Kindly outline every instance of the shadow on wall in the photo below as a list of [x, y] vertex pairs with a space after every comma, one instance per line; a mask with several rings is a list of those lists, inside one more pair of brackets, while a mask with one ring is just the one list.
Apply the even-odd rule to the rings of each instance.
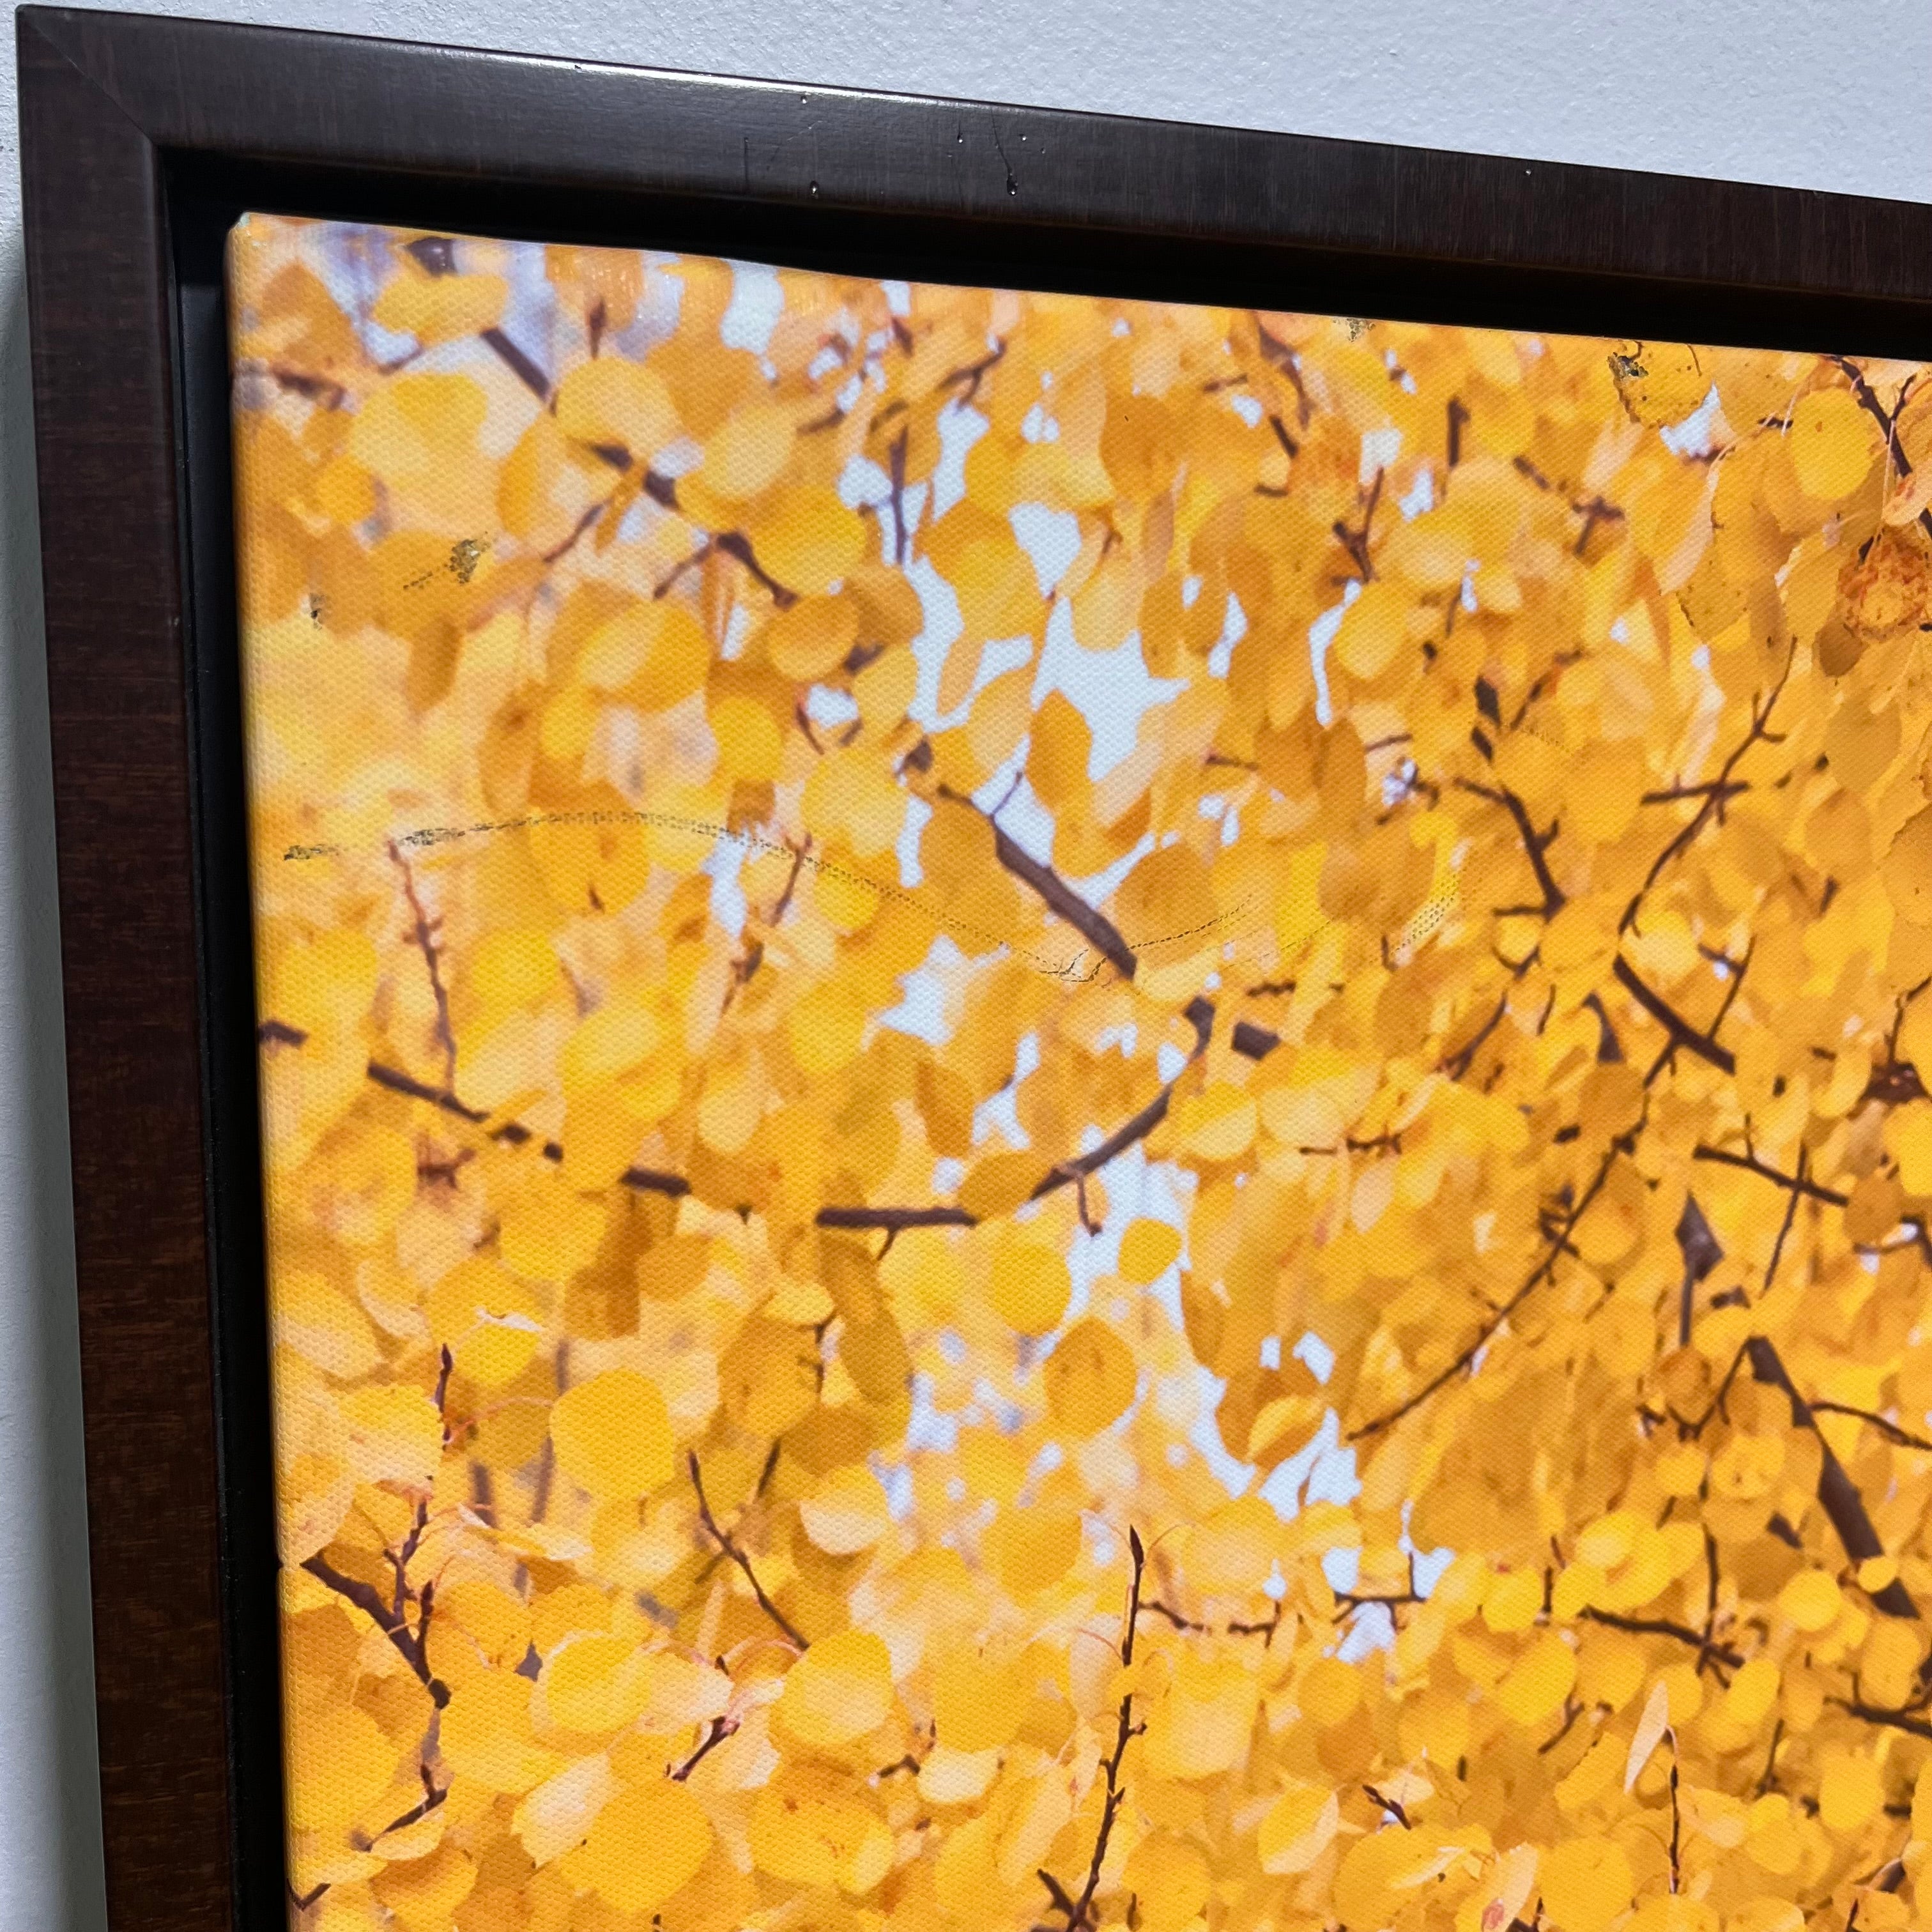
[[26, 287], [17, 256], [0, 260], [0, 1626], [8, 1635], [0, 1658], [0, 1926], [90, 1932], [106, 1927], [94, 1695], [46, 678], [43, 633]]

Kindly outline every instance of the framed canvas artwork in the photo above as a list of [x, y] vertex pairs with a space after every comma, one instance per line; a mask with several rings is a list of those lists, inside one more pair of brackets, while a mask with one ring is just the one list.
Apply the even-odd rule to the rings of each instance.
[[[1932, 1882], [1932, 391], [1924, 210], [1320, 143], [386, 47], [276, 34], [31, 10], [22, 15], [110, 1885], [118, 1923], [344, 1932], [1775, 1932], [1914, 1924]], [[112, 568], [76, 571], [104, 410], [152, 482]]]

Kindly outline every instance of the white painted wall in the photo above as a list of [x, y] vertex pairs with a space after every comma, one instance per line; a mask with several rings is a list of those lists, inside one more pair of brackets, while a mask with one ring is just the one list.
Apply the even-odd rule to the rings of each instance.
[[[723, 72], [1192, 119], [1780, 183], [1916, 200], [1932, 199], [1932, 10], [1921, 0], [1870, 0], [1854, 11], [1797, 0], [146, 0], [154, 10]], [[12, 32], [0, 52], [0, 1932], [72, 1932], [103, 1924], [52, 844], [13, 85]]]

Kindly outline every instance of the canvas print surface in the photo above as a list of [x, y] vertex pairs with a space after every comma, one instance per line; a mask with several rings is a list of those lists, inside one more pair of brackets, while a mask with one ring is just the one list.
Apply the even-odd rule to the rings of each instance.
[[1932, 1831], [1932, 1340], [1923, 1319], [1932, 1232], [1932, 382], [1887, 362], [855, 280], [687, 256], [548, 247], [250, 217], [230, 250], [236, 467], [278, 1494], [290, 1924], [307, 1932], [1862, 1932], [1925, 1922]]

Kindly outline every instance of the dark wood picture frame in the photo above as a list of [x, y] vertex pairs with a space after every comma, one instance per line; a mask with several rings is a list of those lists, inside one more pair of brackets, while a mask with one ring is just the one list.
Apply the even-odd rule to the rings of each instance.
[[1271, 134], [702, 76], [131, 15], [25, 7], [16, 16], [62, 930], [100, 1757], [110, 1919], [116, 1928], [269, 1927], [284, 1922], [276, 1601], [248, 911], [235, 631], [222, 243], [244, 208], [566, 240], [652, 244], [897, 275], [1604, 333], [1932, 358], [1932, 208], [1802, 191]]

